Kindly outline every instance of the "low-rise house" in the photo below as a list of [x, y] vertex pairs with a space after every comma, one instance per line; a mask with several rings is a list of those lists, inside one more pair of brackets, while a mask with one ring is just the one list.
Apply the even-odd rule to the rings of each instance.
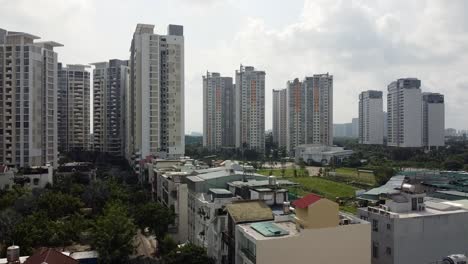
[[[252, 215], [256, 212], [247, 206], [237, 205], [232, 218], [236, 222], [234, 238], [233, 231], [229, 234], [228, 241], [234, 239], [234, 254], [230, 254], [231, 258], [229, 263], [267, 264], [284, 263], [312, 263], [333, 264], [338, 263], [361, 264], [370, 263], [370, 224], [351, 215], [339, 212], [337, 204], [314, 194], [310, 194], [292, 203], [295, 208], [291, 208], [286, 203], [282, 215], [274, 214], [274, 218], [268, 217], [266, 212], [262, 213], [265, 217], [261, 219], [254, 220]], [[234, 210], [228, 209], [230, 214]], [[238, 221], [239, 216], [243, 221]]]
[[43, 263], [52, 264], [79, 264], [79, 261], [73, 258], [62, 253], [51, 248], [41, 248], [41, 249], [29, 257], [28, 257], [24, 263], [25, 264], [45, 264]]
[[8, 166], [4, 165], [0, 165], [0, 190], [7, 190], [11, 188], [14, 184], [14, 172]]
[[15, 184], [18, 184], [30, 188], [45, 188], [48, 184], [53, 185], [53, 168], [50, 164], [46, 166], [41, 166], [25, 168], [21, 168], [15, 175], [14, 180]]
[[56, 176], [61, 177], [59, 176], [67, 177], [71, 176], [76, 173], [82, 174], [82, 175], [86, 176], [88, 180], [92, 180], [95, 179], [96, 175], [96, 169], [94, 165], [90, 162], [70, 162], [61, 165], [58, 167], [55, 173]]
[[403, 182], [399, 190], [395, 190], [388, 194], [381, 194], [379, 204], [358, 209], [358, 216], [372, 224], [372, 231], [371, 235], [372, 241], [371, 249], [372, 255], [372, 264], [393, 264], [432, 263], [454, 253], [465, 252], [468, 244], [468, 200], [448, 201], [430, 197], [426, 197], [425, 186]]

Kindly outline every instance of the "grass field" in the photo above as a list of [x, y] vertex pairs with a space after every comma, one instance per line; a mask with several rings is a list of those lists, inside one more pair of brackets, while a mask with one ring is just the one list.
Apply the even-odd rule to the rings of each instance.
[[354, 168], [337, 168], [335, 172], [338, 177], [343, 178], [344, 181], [352, 181], [365, 184], [374, 185], [375, 183], [375, 178], [373, 174], [373, 173], [360, 172], [358, 176], [358, 170]]
[[[294, 171], [292, 168], [289, 168], [285, 169], [285, 177], [294, 177]], [[296, 170], [297, 172], [297, 176], [306, 176], [307, 174], [307, 173], [306, 169], [297, 168]], [[270, 175], [270, 169], [260, 169], [262, 170], [258, 170], [257, 173], [268, 176]], [[272, 175], [276, 176], [281, 177], [282, 175], [281, 169], [273, 169], [272, 171]]]

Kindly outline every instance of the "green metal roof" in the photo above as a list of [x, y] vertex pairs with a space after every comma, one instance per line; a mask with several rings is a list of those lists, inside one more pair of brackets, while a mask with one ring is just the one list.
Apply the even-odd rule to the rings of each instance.
[[257, 223], [254, 223], [251, 225], [252, 229], [253, 229], [261, 234], [266, 237], [272, 237], [289, 235], [289, 231], [287, 231], [279, 227], [273, 223], [271, 222], [261, 222]]

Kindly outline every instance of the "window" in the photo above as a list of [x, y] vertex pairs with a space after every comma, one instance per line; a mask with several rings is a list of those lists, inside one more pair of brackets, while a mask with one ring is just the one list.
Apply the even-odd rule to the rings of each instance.
[[376, 242], [372, 242], [372, 257], [374, 258], [378, 258], [379, 252], [378, 253], [379, 248], [379, 244]]
[[391, 224], [387, 224], [386, 227], [387, 225], [387, 230], [391, 230]]
[[372, 222], [372, 229], [373, 231], [378, 232], [378, 220], [373, 219]]
[[392, 249], [390, 247], [386, 247], [386, 255], [391, 256], [392, 254]]

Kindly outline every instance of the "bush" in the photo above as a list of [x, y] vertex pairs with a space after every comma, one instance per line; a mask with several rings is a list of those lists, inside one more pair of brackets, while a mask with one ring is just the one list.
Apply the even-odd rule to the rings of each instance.
[[457, 171], [463, 169], [463, 163], [457, 160], [446, 160], [443, 165], [444, 169], [452, 171]]

